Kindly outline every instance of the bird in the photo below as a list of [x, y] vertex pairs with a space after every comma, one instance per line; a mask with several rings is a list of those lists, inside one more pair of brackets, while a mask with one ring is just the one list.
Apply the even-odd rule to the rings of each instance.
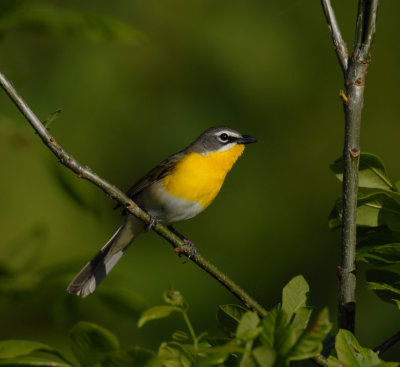
[[[229, 171], [243, 152], [246, 144], [254, 143], [258, 140], [251, 136], [242, 134], [237, 131], [226, 126], [215, 126], [206, 130], [186, 148], [167, 158], [137, 181], [126, 193], [135, 203], [151, 216], [150, 226], [156, 222], [164, 223], [168, 225], [192, 218], [208, 207], [213, 201], [219, 192]], [[148, 225], [133, 215], [123, 211], [125, 218], [122, 224], [91, 261], [76, 275], [67, 288], [68, 292], [84, 298], [93, 293], [126, 251], [134, 239], [141, 233], [149, 229]], [[193, 248], [190, 255], [196, 257], [196, 250], [193, 244], [189, 241]], [[122, 206], [118, 204], [116, 208]]]

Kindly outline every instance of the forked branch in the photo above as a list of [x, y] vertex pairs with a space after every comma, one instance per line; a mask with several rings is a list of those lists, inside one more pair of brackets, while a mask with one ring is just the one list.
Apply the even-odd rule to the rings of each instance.
[[[358, 173], [360, 154], [360, 138], [361, 116], [363, 107], [365, 79], [370, 59], [369, 55], [376, 26], [376, 17], [379, 0], [359, 0], [355, 36], [352, 56], [348, 59], [344, 49], [344, 44], [330, 0], [321, 0], [328, 25], [343, 72], [346, 91], [342, 96], [345, 119], [345, 133], [343, 153], [343, 186], [342, 191], [343, 203], [341, 253], [339, 272], [339, 328], [348, 329], [354, 333], [356, 301], [355, 297], [356, 283], [356, 268], [355, 264], [356, 246], [356, 227], [358, 180]], [[346, 55], [347, 65], [344, 59]]]

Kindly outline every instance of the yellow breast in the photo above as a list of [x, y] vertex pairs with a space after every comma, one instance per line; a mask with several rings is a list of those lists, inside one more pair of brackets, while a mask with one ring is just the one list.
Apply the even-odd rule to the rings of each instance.
[[244, 145], [238, 144], [226, 151], [222, 152], [212, 152], [207, 155], [195, 153], [190, 153], [183, 158], [176, 166], [170, 175], [166, 176], [162, 181], [166, 190], [172, 195], [182, 198], [197, 202], [204, 208], [210, 205], [218, 193], [224, 181], [227, 174], [244, 150]]

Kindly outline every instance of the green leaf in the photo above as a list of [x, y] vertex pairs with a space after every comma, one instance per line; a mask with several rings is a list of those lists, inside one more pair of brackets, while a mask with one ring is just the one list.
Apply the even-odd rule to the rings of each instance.
[[184, 331], [178, 330], [179, 331], [175, 331], [172, 335], [172, 339], [176, 340], [174, 341], [182, 342], [191, 340], [191, 338], [188, 333]]
[[153, 351], [143, 348], [139, 347], [135, 347], [127, 350], [121, 350], [110, 352], [106, 358], [102, 363], [102, 367], [132, 367], [130, 366], [140, 367], [144, 366], [155, 357], [155, 353]]
[[341, 329], [337, 334], [336, 339], [335, 346], [339, 361], [350, 367], [371, 367], [378, 366], [384, 362], [378, 358], [377, 354], [373, 350], [361, 347], [358, 342], [354, 336], [350, 331]]
[[273, 309], [263, 318], [261, 322], [263, 329], [260, 334], [260, 342], [264, 345], [275, 349], [278, 356], [285, 356], [295, 344], [303, 331], [296, 329], [291, 325], [289, 324], [288, 317], [285, 311], [281, 309]]
[[6, 340], [4, 341], [0, 341], [0, 359], [12, 358], [30, 354], [34, 352], [47, 352], [59, 355], [59, 353], [53, 348], [44, 344], [32, 341], [18, 340]]
[[24, 357], [19, 357], [8, 359], [0, 360], [0, 366], [17, 366], [26, 367], [30, 366], [41, 367], [72, 367], [72, 365], [67, 363], [63, 361], [56, 360], [43, 357], [29, 356], [22, 356]]
[[260, 335], [260, 339], [261, 343], [269, 347], [273, 348], [277, 344], [276, 340], [278, 336], [278, 331], [285, 328], [288, 322], [287, 314], [281, 309], [273, 309], [263, 318], [261, 322], [263, 329]]
[[251, 311], [247, 311], [243, 316], [238, 325], [236, 333], [236, 337], [245, 340], [249, 340], [253, 339], [261, 332], [262, 328], [257, 326], [259, 325], [260, 320], [256, 312]]
[[[361, 153], [360, 157], [359, 172], [359, 187], [364, 188], [375, 189], [379, 189], [387, 191], [393, 191], [393, 185], [387, 176], [386, 170], [381, 159], [377, 156], [370, 153]], [[341, 181], [343, 180], [343, 160], [340, 156], [334, 163], [330, 165], [331, 170], [335, 173], [337, 178]]]
[[177, 343], [162, 343], [159, 349], [158, 356], [155, 362], [156, 366], [158, 362], [162, 362], [162, 366], [169, 367], [189, 367], [193, 364], [190, 356], [187, 352], [183, 347], [183, 346]]
[[398, 306], [400, 299], [400, 274], [395, 272], [380, 270], [370, 270], [366, 272], [367, 284], [369, 290], [373, 290], [380, 298], [387, 302], [393, 303]]
[[138, 321], [138, 326], [139, 328], [149, 321], [163, 318], [168, 317], [173, 311], [177, 310], [177, 308], [173, 306], [167, 305], [159, 305], [161, 306], [156, 306], [151, 308], [147, 310], [143, 313]]
[[306, 306], [307, 307], [301, 307], [297, 310], [291, 323], [291, 324], [294, 328], [301, 329], [305, 329], [307, 326], [311, 315], [314, 308], [310, 307]]
[[220, 305], [218, 309], [217, 316], [217, 320], [228, 330], [232, 332], [236, 330], [238, 324], [243, 316], [247, 311], [247, 309], [240, 305], [232, 304], [227, 304], [223, 305]]
[[299, 308], [306, 306], [309, 290], [309, 285], [301, 274], [288, 281], [290, 282], [283, 288], [282, 297], [282, 308], [286, 313], [289, 319], [289, 321]]
[[370, 262], [381, 264], [391, 264], [400, 262], [400, 243], [392, 243], [388, 244], [372, 246], [365, 246], [357, 248], [356, 259], [358, 261], [362, 261], [367, 263]]
[[322, 351], [323, 347], [323, 341], [329, 332], [332, 326], [329, 321], [327, 308], [324, 308], [317, 317], [302, 334], [288, 355], [288, 360], [300, 360], [307, 359], [313, 357], [317, 355]]
[[247, 354], [244, 354], [242, 359], [241, 360], [239, 364], [239, 367], [258, 367], [258, 366], [252, 355], [249, 353], [245, 353]]
[[[383, 192], [378, 192], [372, 194], [364, 195], [360, 194], [358, 198], [357, 207], [357, 225], [359, 226], [376, 228], [380, 226], [385, 226], [394, 231], [400, 232], [400, 203], [388, 194]], [[340, 197], [336, 202], [334, 209], [331, 212], [329, 218], [329, 228], [332, 230], [336, 229], [340, 226], [342, 218], [342, 200]]]
[[103, 361], [109, 352], [115, 351], [119, 349], [119, 342], [115, 335], [108, 330], [95, 324], [87, 322], [79, 322], [70, 330], [70, 343], [72, 351], [83, 366], [92, 366]]
[[210, 347], [210, 343], [206, 342], [203, 347], [198, 346], [198, 350], [199, 354], [205, 355], [218, 354], [220, 355], [225, 354], [227, 355], [235, 353], [243, 353], [243, 347], [241, 342], [236, 339], [230, 339], [230, 338], [223, 344], [219, 345]]
[[0, 22], [0, 35], [17, 29], [24, 30], [31, 32], [34, 31], [57, 37], [73, 38], [82, 40], [97, 41], [108, 41], [132, 44], [136, 44], [144, 40], [144, 35], [130, 25], [114, 18], [104, 15], [56, 8], [45, 6], [39, 6], [25, 5], [14, 10], [3, 17]]
[[265, 346], [261, 346], [256, 348], [255, 348], [252, 353], [254, 359], [260, 367], [273, 367], [277, 357], [276, 354], [275, 350], [269, 347]]
[[198, 365], [200, 366], [198, 367], [205, 367], [218, 365], [222, 365], [226, 360], [229, 356], [229, 354], [227, 353], [223, 353], [221, 354], [216, 354], [210, 355], [204, 358], [201, 358]]
[[384, 193], [374, 193], [366, 196], [362, 196], [358, 199], [357, 208], [357, 225], [371, 227], [377, 227], [381, 225], [386, 225], [391, 229], [395, 231], [400, 231], [400, 204], [388, 195]]

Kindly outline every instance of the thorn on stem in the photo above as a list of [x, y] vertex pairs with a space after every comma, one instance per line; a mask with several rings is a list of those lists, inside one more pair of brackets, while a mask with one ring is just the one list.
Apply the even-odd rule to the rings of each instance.
[[52, 145], [59, 151], [62, 151], [62, 148], [61, 147], [52, 136], [49, 140]]
[[173, 249], [174, 253], [179, 254], [181, 256], [182, 253], [184, 253], [184, 251], [181, 247], [177, 247]]
[[76, 176], [78, 176], [78, 178], [83, 178], [84, 177], [82, 173], [80, 173]]
[[339, 96], [342, 100], [345, 105], [347, 106], [349, 104], [349, 100], [344, 91], [341, 89], [339, 92]]
[[362, 78], [357, 78], [355, 82], [355, 85], [358, 86], [362, 86], [363, 85], [363, 81]]
[[351, 158], [356, 158], [360, 156], [360, 149], [358, 148], [353, 148], [351, 149], [350, 150], [350, 155], [353, 157]]
[[129, 200], [125, 205], [126, 208], [130, 210], [133, 210], [136, 206], [132, 200]]

